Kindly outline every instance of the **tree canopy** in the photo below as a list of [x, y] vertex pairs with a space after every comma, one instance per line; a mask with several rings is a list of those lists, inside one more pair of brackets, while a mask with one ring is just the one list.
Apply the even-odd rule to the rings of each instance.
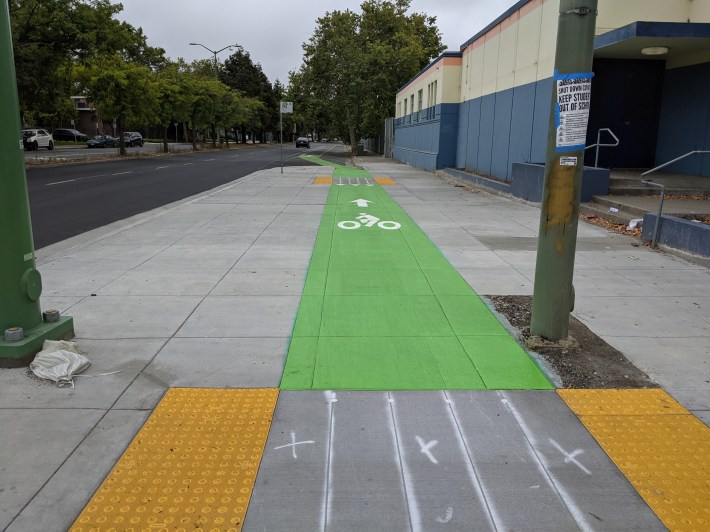
[[304, 54], [303, 63], [298, 71], [290, 73], [289, 94], [298, 104], [298, 117], [313, 127], [333, 129], [350, 138], [350, 142], [354, 144], [360, 135], [377, 136], [385, 119], [394, 114], [394, 96], [398, 88], [411, 78], [444, 50], [435, 18], [422, 13], [408, 13], [412, 0], [366, 0], [360, 5], [361, 12], [357, 13], [349, 10], [328, 12], [316, 21], [316, 27], [312, 36], [303, 46]]

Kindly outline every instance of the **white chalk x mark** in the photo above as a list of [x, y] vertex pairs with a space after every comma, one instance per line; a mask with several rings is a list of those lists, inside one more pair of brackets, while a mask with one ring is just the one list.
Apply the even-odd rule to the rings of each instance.
[[292, 443], [275, 447], [274, 448], [275, 450], [279, 450], [284, 448], [291, 447], [293, 459], [297, 459], [296, 446], [304, 444], [313, 444], [316, 442], [312, 440], [297, 442], [295, 432], [291, 430], [291, 439]]
[[419, 436], [415, 436], [415, 438], [420, 447], [421, 452], [427, 456], [432, 463], [438, 464], [437, 460], [433, 455], [430, 450], [438, 444], [438, 440], [433, 440], [427, 443]]
[[583, 455], [585, 451], [581, 449], [577, 449], [570, 453], [566, 452], [554, 439], [549, 439], [550, 443], [559, 451], [565, 456], [564, 463], [572, 463], [578, 467], [581, 470], [588, 475], [592, 475], [591, 471], [590, 471], [576, 459], [576, 456]]

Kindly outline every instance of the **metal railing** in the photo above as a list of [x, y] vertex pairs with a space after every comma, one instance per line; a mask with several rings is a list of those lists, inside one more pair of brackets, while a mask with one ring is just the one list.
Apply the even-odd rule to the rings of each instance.
[[[613, 133], [611, 129], [607, 128], [602, 128], [598, 130], [597, 138], [597, 142], [595, 144], [585, 147], [585, 151], [592, 148], [596, 148], [595, 161], [594, 167], [598, 168], [599, 150], [600, 147], [617, 147], [620, 143], [619, 138]], [[608, 132], [614, 139], [615, 143], [611, 144], [607, 143], [601, 143], [601, 133], [604, 131]]]
[[665, 195], [665, 186], [664, 184], [645, 179], [642, 179], [646, 176], [670, 165], [686, 158], [692, 155], [701, 154], [710, 154], [710, 150], [694, 150], [645, 172], [641, 174], [641, 182], [646, 185], [653, 186], [661, 188], [661, 192], [659, 206], [653, 234], [651, 246], [655, 248], [657, 245], [657, 241], [659, 230], [661, 223], [661, 218]]

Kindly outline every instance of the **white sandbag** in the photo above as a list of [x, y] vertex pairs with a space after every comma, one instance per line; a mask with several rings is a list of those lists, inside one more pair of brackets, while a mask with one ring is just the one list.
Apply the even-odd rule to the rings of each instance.
[[43, 350], [37, 354], [30, 366], [31, 371], [39, 378], [51, 380], [57, 383], [59, 387], [69, 385], [74, 387], [73, 379], [74, 375], [80, 373], [89, 367], [90, 363], [89, 359], [80, 353], [76, 344], [72, 342], [62, 341], [45, 341], [43, 345]]

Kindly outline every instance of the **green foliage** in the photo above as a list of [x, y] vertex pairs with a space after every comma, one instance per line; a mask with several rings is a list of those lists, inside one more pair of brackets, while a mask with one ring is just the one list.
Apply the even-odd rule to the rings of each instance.
[[227, 86], [243, 95], [248, 100], [244, 102], [245, 107], [239, 115], [239, 120], [233, 124], [239, 127], [248, 128], [253, 131], [260, 130], [274, 130], [278, 128], [279, 111], [278, 105], [284, 89], [278, 81], [273, 86], [263, 71], [261, 65], [252, 61], [249, 52], [240, 49], [230, 56], [225, 62], [220, 72], [220, 78]]
[[74, 111], [65, 104], [73, 90], [71, 74], [75, 63], [95, 62], [102, 58], [118, 55], [123, 59], [146, 67], [155, 68], [164, 62], [164, 50], [147, 46], [146, 38], [142, 31], [114, 18], [122, 9], [121, 4], [113, 4], [108, 0], [9, 0], [18, 89], [21, 111], [26, 120], [64, 119], [74, 117]]
[[154, 73], [146, 66], [126, 61], [118, 54], [111, 57], [103, 57], [88, 61], [75, 68], [75, 77], [81, 89], [106, 117], [113, 117], [117, 120], [119, 141], [123, 152], [122, 132], [127, 128], [155, 122], [159, 112], [159, 84]]
[[294, 118], [308, 128], [349, 137], [354, 144], [359, 135], [377, 135], [385, 119], [394, 114], [394, 95], [398, 89], [444, 50], [435, 17], [420, 13], [408, 13], [412, 0], [366, 0], [361, 5], [361, 14], [347, 10], [328, 12], [317, 20], [317, 26], [310, 40], [304, 44], [304, 61], [299, 71], [290, 73], [289, 96], [297, 103], [298, 114]]

